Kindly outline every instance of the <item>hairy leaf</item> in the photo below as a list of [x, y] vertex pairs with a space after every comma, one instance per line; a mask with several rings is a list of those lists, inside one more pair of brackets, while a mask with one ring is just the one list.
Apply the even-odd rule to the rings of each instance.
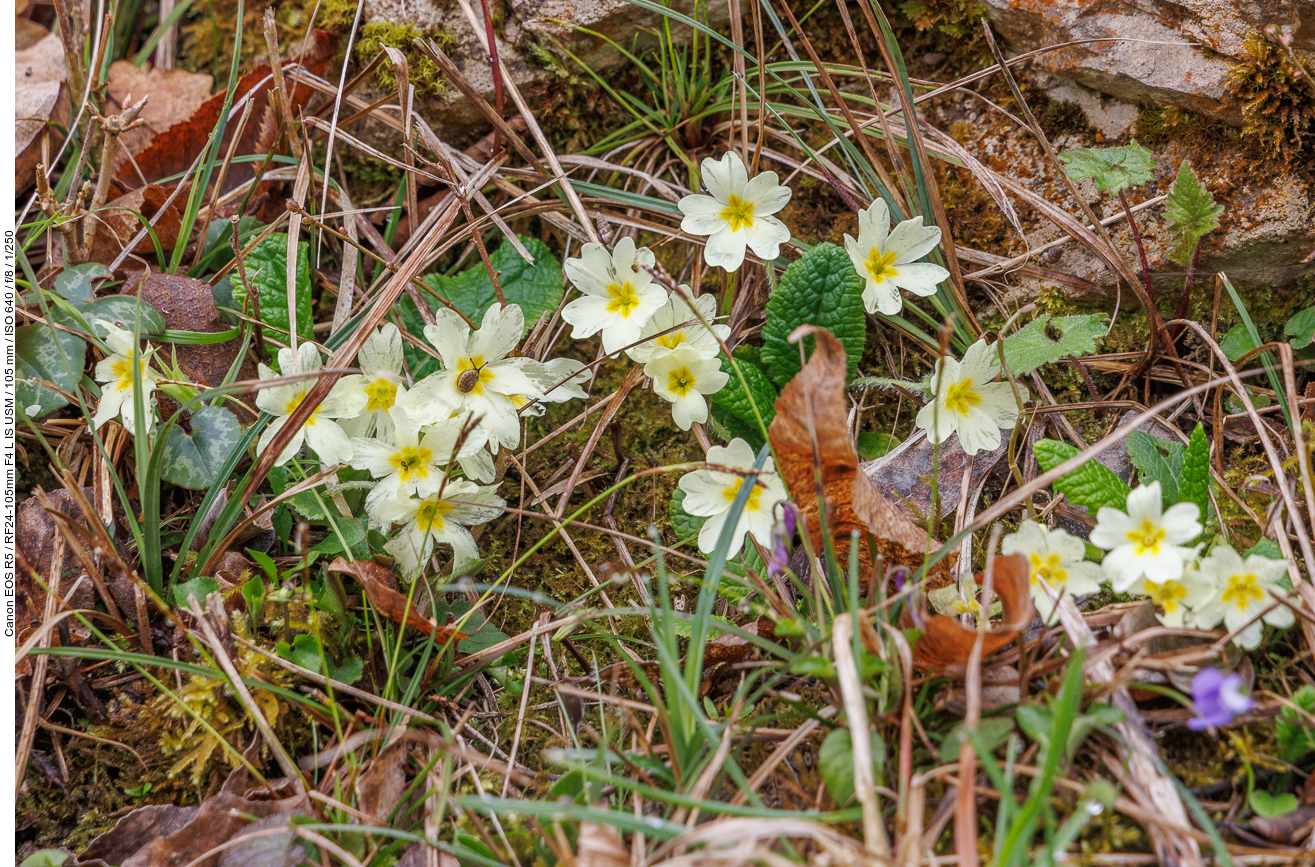
[[29, 325], [18, 328], [14, 333], [15, 367], [15, 396], [17, 404], [29, 418], [36, 419], [67, 405], [69, 401], [59, 393], [39, 383], [45, 381], [71, 395], [81, 378], [86, 352], [86, 343], [75, 335], [46, 325]]
[[1103, 148], [1075, 148], [1060, 154], [1059, 158], [1071, 178], [1075, 181], [1090, 178], [1094, 180], [1099, 190], [1113, 193], [1117, 193], [1129, 187], [1146, 183], [1152, 179], [1155, 166], [1152, 152], [1133, 141], [1127, 146]]
[[[282, 332], [270, 335], [283, 343], [287, 342], [291, 319], [288, 308], [286, 259], [288, 238], [281, 233], [265, 238], [246, 256], [244, 263], [249, 281], [258, 290], [261, 321]], [[303, 241], [298, 243], [295, 295], [295, 310], [298, 334], [305, 339], [311, 339], [313, 324], [310, 275], [308, 260], [308, 243]]]
[[1201, 521], [1203, 525], [1208, 525], [1214, 518], [1212, 505], [1208, 494], [1210, 481], [1209, 468], [1209, 442], [1203, 426], [1198, 422], [1192, 433], [1184, 453], [1179, 488], [1179, 502], [1194, 502], [1200, 510]]
[[1210, 193], [1200, 182], [1188, 163], [1184, 160], [1169, 194], [1164, 210], [1173, 245], [1168, 255], [1172, 260], [1185, 267], [1189, 265], [1201, 237], [1219, 227], [1218, 219], [1223, 212], [1223, 207], [1216, 205]]
[[[1131, 489], [1121, 478], [1097, 461], [1091, 460], [1075, 470], [1065, 475], [1055, 482], [1054, 489], [1076, 505], [1084, 506], [1094, 515], [1100, 507], [1108, 506], [1122, 510], [1126, 509], [1126, 501]], [[1034, 454], [1043, 471], [1049, 471], [1077, 454], [1078, 450], [1070, 444], [1043, 438], [1034, 445]]]
[[[813, 325], [828, 331], [843, 345], [846, 357], [845, 383], [852, 379], [862, 354], [866, 335], [866, 321], [862, 298], [863, 283], [844, 250], [830, 243], [823, 243], [789, 266], [768, 301], [763, 336], [762, 358], [766, 371], [778, 387], [784, 387], [801, 369], [799, 347], [789, 342], [790, 335], [801, 325]], [[811, 352], [814, 341], [810, 338], [805, 341], [805, 352]]]
[[[1307, 719], [1286, 706], [1280, 710], [1276, 723], [1279, 757], [1283, 762], [1294, 763], [1303, 758], [1306, 754], [1315, 750], [1315, 728]], [[1304, 685], [1292, 695], [1291, 702], [1308, 713], [1315, 713], [1315, 686]]]
[[[1052, 363], [1068, 356], [1082, 356], [1095, 351], [1097, 341], [1106, 335], [1105, 316], [1098, 314], [1053, 317], [1044, 313], [1004, 339], [1003, 353], [1006, 362], [1015, 376], [1022, 376], [1046, 364]], [[1051, 339], [1045, 332], [1049, 325], [1061, 333], [1058, 339]]]
[[[490, 260], [497, 273], [506, 303], [522, 306], [526, 330], [530, 330], [545, 313], [550, 315], [555, 311], [563, 296], [562, 267], [546, 245], [536, 239], [517, 235], [518, 239], [535, 260], [533, 264], [527, 263], [513, 245], [505, 241], [490, 255]], [[475, 323], [479, 323], [485, 311], [498, 300], [486, 268], [480, 263], [452, 277], [436, 274], [423, 277], [424, 282], [450, 301]], [[426, 299], [437, 305], [436, 299]]]
[[1139, 473], [1141, 484], [1160, 481], [1163, 505], [1166, 508], [1180, 501], [1180, 484], [1186, 448], [1182, 444], [1159, 439], [1139, 429], [1129, 434], [1127, 441], [1127, 449], [1129, 456]]
[[778, 391], [761, 367], [748, 359], [736, 358], [737, 363], [748, 387], [746, 391], [729, 360], [721, 356], [721, 368], [729, 377], [727, 384], [712, 397], [711, 412], [728, 429], [747, 432], [743, 437], [757, 450], [763, 445], [763, 435], [753, 409], [755, 403], [764, 425], [770, 425], [775, 415], [774, 403], [779, 395]]
[[242, 437], [242, 427], [233, 414], [226, 409], [207, 406], [199, 409], [192, 414], [190, 421], [192, 432], [189, 436], [175, 424], [166, 443], [161, 475], [163, 479], [178, 486], [194, 490], [204, 490], [224, 481], [219, 474], [227, 459]]

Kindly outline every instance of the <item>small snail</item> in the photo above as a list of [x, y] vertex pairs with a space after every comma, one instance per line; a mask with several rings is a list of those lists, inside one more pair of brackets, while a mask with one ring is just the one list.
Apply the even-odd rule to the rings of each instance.
[[479, 383], [480, 379], [480, 371], [476, 369], [469, 369], [461, 373], [457, 379], [457, 384], [458, 390], [464, 394], [471, 393]]

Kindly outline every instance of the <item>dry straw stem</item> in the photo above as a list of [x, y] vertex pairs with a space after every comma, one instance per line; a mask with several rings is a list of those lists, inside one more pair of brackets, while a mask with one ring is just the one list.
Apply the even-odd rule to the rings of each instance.
[[853, 651], [853, 613], [846, 612], [838, 615], [833, 622], [832, 644], [839, 687], [841, 692], [852, 743], [854, 787], [862, 809], [865, 850], [872, 856], [888, 862], [890, 858], [890, 846], [876, 794], [871, 748], [870, 727], [862, 685]]

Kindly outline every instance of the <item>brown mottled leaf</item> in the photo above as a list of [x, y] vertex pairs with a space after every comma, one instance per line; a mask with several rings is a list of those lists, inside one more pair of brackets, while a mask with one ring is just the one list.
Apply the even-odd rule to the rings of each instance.
[[[929, 550], [938, 546], [859, 470], [859, 460], [848, 431], [848, 400], [845, 390], [847, 358], [842, 344], [829, 332], [807, 324], [795, 330], [788, 339], [795, 344], [809, 334], [817, 337], [817, 347], [801, 371], [786, 385], [775, 404], [776, 414], [769, 430], [778, 469], [793, 499], [806, 520], [815, 550], [822, 550], [818, 516], [818, 490], [814, 467], [821, 467], [821, 484], [827, 508], [827, 523], [842, 563], [846, 562], [850, 533], [855, 529], [875, 537], [877, 550], [889, 562], [920, 568]], [[869, 557], [866, 544], [860, 550], [860, 560], [865, 563]], [[942, 571], [947, 567], [940, 565], [933, 571]]]
[[356, 785], [357, 797], [356, 808], [382, 822], [387, 822], [393, 811], [400, 802], [406, 787], [406, 766], [410, 745], [408, 741], [396, 741], [383, 749], [368, 769], [358, 779]]
[[438, 626], [434, 620], [423, 616], [413, 606], [408, 606], [406, 596], [388, 587], [386, 578], [392, 577], [390, 570], [373, 561], [350, 561], [338, 556], [329, 567], [330, 571], [355, 577], [364, 589], [370, 601], [381, 614], [396, 623], [404, 623], [433, 636], [437, 644], [466, 639], [468, 635], [445, 626]]
[[[983, 660], [1010, 644], [1032, 619], [1032, 608], [1029, 591], [1030, 568], [1022, 555], [995, 557], [993, 568], [993, 593], [1003, 606], [1003, 622], [985, 633], [982, 650]], [[934, 615], [924, 619], [920, 626], [922, 634], [913, 646], [913, 661], [916, 667], [932, 673], [958, 677], [964, 674], [978, 634], [977, 629], [964, 626], [956, 616]], [[976, 581], [982, 583], [983, 575], [979, 574]]]

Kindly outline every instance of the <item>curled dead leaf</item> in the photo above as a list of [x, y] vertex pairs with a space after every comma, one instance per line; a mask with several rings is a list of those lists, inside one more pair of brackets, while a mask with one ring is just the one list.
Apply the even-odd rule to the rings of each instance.
[[[43, 154], [43, 150], [52, 157], [64, 137], [59, 127], [67, 128], [71, 120], [71, 100], [65, 83], [67, 71], [63, 42], [57, 34], [47, 33], [14, 53], [16, 66], [14, 115], [15, 121], [15, 186], [18, 193], [35, 184], [34, 171], [37, 165], [48, 160]], [[31, 21], [26, 23], [27, 40], [36, 35]]]
[[445, 626], [438, 626], [433, 619], [424, 617], [414, 607], [407, 604], [407, 597], [387, 585], [392, 576], [392, 572], [374, 561], [349, 561], [339, 556], [329, 566], [330, 571], [352, 576], [361, 584], [370, 601], [381, 614], [399, 625], [404, 623], [433, 636], [436, 645], [468, 638], [467, 634]]
[[[849, 404], [845, 389], [847, 359], [844, 348], [832, 334], [815, 326], [802, 325], [789, 336], [795, 344], [808, 334], [816, 336], [816, 350], [798, 374], [786, 385], [775, 404], [776, 415], [769, 429], [778, 471], [805, 520], [816, 551], [822, 550], [818, 506], [819, 492], [826, 502], [828, 528], [835, 539], [840, 562], [846, 562], [851, 530], [875, 536], [877, 552], [888, 562], [919, 568], [937, 544], [860, 470], [857, 453], [850, 438], [848, 420]], [[866, 565], [869, 557], [867, 545], [862, 545], [859, 560]], [[943, 560], [933, 571], [942, 572], [948, 567]], [[821, 469], [820, 492], [814, 467]]]
[[[1029, 590], [1030, 567], [1022, 555], [996, 557], [993, 564], [993, 597], [1000, 600], [1003, 610], [1002, 622], [998, 626], [988, 629], [982, 637], [982, 660], [986, 659], [1014, 641], [1031, 620], [1033, 612]], [[957, 678], [964, 675], [979, 632], [962, 624], [957, 617], [946, 615], [927, 616], [924, 612], [919, 625], [922, 633], [912, 648], [915, 667], [928, 672]], [[978, 574], [977, 583], [983, 582], [984, 575]]]

